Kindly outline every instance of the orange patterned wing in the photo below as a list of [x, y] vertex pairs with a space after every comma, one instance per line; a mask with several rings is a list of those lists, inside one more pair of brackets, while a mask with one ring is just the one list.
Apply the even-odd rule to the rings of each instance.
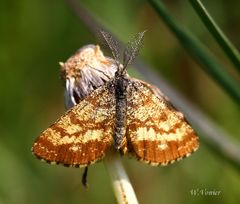
[[197, 149], [199, 145], [198, 138], [193, 130], [184, 118], [183, 114], [174, 109], [168, 101], [160, 95], [155, 95], [156, 91], [150, 85], [137, 80], [131, 79], [127, 91], [127, 103], [128, 107], [127, 112], [126, 142], [122, 149], [123, 152], [128, 152], [133, 155], [139, 160], [152, 165], [166, 165], [189, 155]]
[[106, 85], [102, 86], [94, 91], [77, 105], [65, 113], [62, 117], [46, 130], [38, 137], [33, 145], [32, 150], [33, 154], [39, 158], [50, 163], [62, 164], [66, 166], [82, 167], [93, 163], [103, 158], [109, 148], [112, 144], [112, 139], [115, 117], [115, 100], [114, 93], [110, 87], [111, 83], [107, 83]]

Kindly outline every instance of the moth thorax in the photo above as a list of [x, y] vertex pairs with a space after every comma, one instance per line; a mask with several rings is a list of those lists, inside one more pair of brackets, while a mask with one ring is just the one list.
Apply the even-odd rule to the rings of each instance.
[[115, 94], [117, 102], [119, 100], [117, 99], [122, 99], [126, 98], [126, 93], [127, 89], [128, 81], [124, 76], [120, 76], [116, 78], [115, 81]]

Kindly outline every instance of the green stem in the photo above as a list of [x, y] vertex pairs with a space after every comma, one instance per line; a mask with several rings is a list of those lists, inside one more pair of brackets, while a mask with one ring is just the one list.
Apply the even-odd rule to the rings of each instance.
[[150, 3], [164, 22], [168, 27], [175, 35], [181, 43], [190, 54], [193, 57], [199, 62], [207, 73], [214, 78], [231, 97], [236, 100], [237, 103], [240, 104], [240, 84], [216, 61], [212, 55], [202, 43], [192, 35], [185, 30], [176, 23], [175, 22], [166, 9], [163, 4], [160, 0], [149, 0]]
[[189, 0], [191, 4], [205, 25], [206, 27], [212, 35], [219, 45], [224, 51], [231, 61], [237, 70], [240, 72], [240, 55], [238, 51], [235, 47], [225, 35], [208, 12], [200, 0]]

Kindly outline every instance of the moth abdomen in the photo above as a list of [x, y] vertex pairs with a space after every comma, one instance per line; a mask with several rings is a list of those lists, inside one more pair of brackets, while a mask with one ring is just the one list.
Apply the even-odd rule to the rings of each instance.
[[119, 76], [115, 81], [115, 89], [116, 107], [116, 117], [115, 121], [114, 138], [114, 145], [116, 149], [119, 149], [121, 146], [123, 139], [125, 135], [126, 123], [127, 105], [127, 100], [126, 95], [128, 82], [127, 79], [122, 76]]

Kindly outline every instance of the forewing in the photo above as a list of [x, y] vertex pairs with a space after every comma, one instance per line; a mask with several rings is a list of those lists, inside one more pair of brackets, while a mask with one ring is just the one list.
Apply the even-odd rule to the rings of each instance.
[[183, 114], [177, 111], [165, 98], [160, 95], [155, 95], [156, 91], [151, 88], [151, 85], [132, 79], [129, 83], [127, 94], [127, 103], [128, 107], [127, 114], [127, 123], [126, 134], [127, 144], [122, 148], [123, 152], [128, 152], [136, 157], [137, 159], [152, 165], [166, 165], [189, 155], [198, 148], [199, 144], [198, 139], [194, 131], [184, 118]]
[[113, 128], [114, 124], [113, 123], [115, 116], [115, 101], [114, 95], [110, 88], [112, 84], [110, 82], [94, 91], [77, 105], [68, 111], [57, 121], [40, 135], [36, 140], [32, 148], [33, 153], [39, 158], [50, 163], [59, 163], [68, 166], [86, 166], [93, 163], [102, 158], [103, 158], [112, 143]]

